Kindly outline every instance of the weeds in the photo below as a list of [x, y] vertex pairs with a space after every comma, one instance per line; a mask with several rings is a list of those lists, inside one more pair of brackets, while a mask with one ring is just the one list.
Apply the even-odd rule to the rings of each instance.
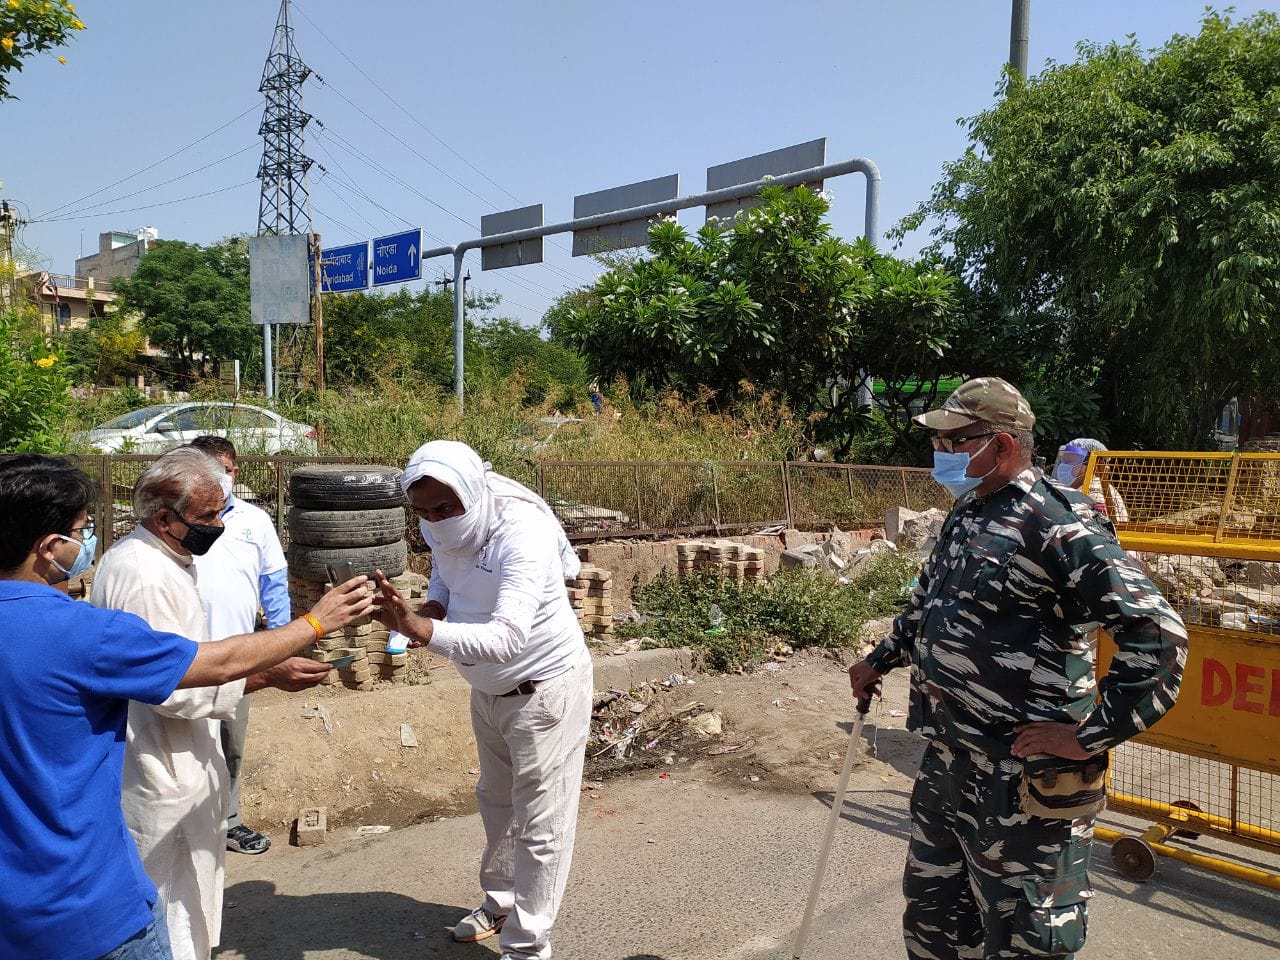
[[[711, 572], [677, 579], [666, 573], [633, 591], [633, 601], [643, 620], [620, 625], [621, 637], [642, 637], [659, 647], [691, 646], [708, 669], [726, 670], [758, 663], [781, 641], [796, 649], [814, 647], [832, 649], [854, 646], [864, 639], [866, 621], [896, 613], [904, 607], [908, 588], [919, 569], [916, 556], [892, 553], [879, 556], [865, 573], [847, 585], [817, 571], [797, 569], [780, 572], [761, 585], [738, 585]], [[713, 604], [723, 614], [720, 628], [712, 628]]]

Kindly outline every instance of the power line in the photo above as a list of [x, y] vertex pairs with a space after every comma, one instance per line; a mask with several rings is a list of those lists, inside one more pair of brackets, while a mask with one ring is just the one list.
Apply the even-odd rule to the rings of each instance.
[[140, 175], [167, 161], [206, 140], [260, 107], [260, 100], [246, 110], [219, 126], [209, 133], [197, 139], [168, 155], [140, 169], [97, 190], [71, 201], [64, 203], [45, 212], [37, 219], [42, 220], [49, 215], [73, 206]]
[[[480, 176], [517, 203], [521, 202], [519, 198], [488, 176], [420, 120], [364, 70], [334, 42], [295, 4], [300, 15], [363, 77], [388, 100], [395, 104], [400, 111]], [[315, 78], [359, 113], [364, 115], [376, 126], [437, 172], [495, 211], [499, 207], [491, 199], [478, 193], [453, 176], [398, 135], [369, 114], [365, 107], [356, 103], [318, 74], [314, 74]], [[576, 276], [555, 264], [545, 263], [547, 267], [564, 279], [576, 285], [593, 281], [582, 276]], [[548, 237], [547, 243], [567, 252], [569, 248]], [[479, 229], [477, 225], [446, 211], [474, 229]]]
[[74, 208], [62, 216], [69, 217], [73, 214], [84, 213], [106, 205], [119, 202], [163, 187], [210, 168], [258, 147], [256, 143], [251, 143], [241, 149], [195, 169], [133, 192], [93, 204], [86, 207]]
[[[516, 203], [520, 202], [518, 198], [480, 170], [460, 153], [405, 108], [398, 98], [393, 96], [380, 85], [325, 34], [307, 15], [302, 9], [295, 4], [295, 8], [320, 36], [328, 43], [355, 69], [388, 100], [396, 104], [404, 114], [476, 173], [510, 198]], [[496, 205], [481, 196], [481, 200], [496, 209]], [[465, 185], [458, 184], [472, 193]], [[443, 175], [450, 176], [441, 169]], [[440, 170], [432, 163], [435, 169]]]
[[354, 237], [358, 232], [348, 225], [322, 210], [313, 201], [312, 205], [314, 212], [335, 224], [345, 230]]
[[393, 219], [407, 226], [413, 226], [408, 220], [372, 199], [359, 185], [355, 179], [346, 170], [341, 163], [327, 147], [321, 138], [325, 131], [322, 127], [320, 133], [312, 141], [317, 146], [330, 158], [342, 173], [346, 180], [344, 185], [358, 196]]
[[[474, 191], [461, 181], [451, 175], [416, 149], [410, 144], [366, 112], [366, 118], [381, 130], [404, 147], [437, 172], [488, 206], [494, 206], [491, 201]], [[331, 91], [353, 108], [360, 112], [363, 108], [327, 82], [321, 76], [317, 75], [317, 80], [327, 89]]]
[[227, 192], [255, 183], [256, 179], [250, 179], [236, 184], [202, 193], [167, 201], [125, 209], [73, 216], [46, 218], [30, 222], [52, 223], [73, 220], [112, 216], [176, 204]]
[[[322, 164], [317, 164], [321, 172], [321, 176], [316, 178], [316, 184], [325, 186], [328, 190], [359, 218], [365, 222], [370, 229], [375, 231], [379, 229], [375, 224], [366, 217], [330, 183], [330, 179], [337, 179], [330, 176], [328, 171]], [[342, 181], [338, 181], [340, 186]]]
[[[474, 228], [474, 225], [450, 211], [428, 197], [414, 186], [388, 170], [323, 123], [317, 120], [323, 131], [336, 139], [337, 145], [355, 157], [364, 161], [369, 167], [416, 196], [466, 225]], [[423, 229], [425, 234], [442, 245], [449, 245], [444, 239]]]
[[[374, 170], [425, 201], [443, 210], [445, 209], [427, 197], [418, 189], [391, 172], [320, 121], [316, 120], [323, 132], [335, 138], [337, 146], [359, 159]], [[514, 276], [508, 276], [508, 281], [541, 299], [552, 301], [560, 294], [544, 286], [545, 293], [534, 288], [530, 281]], [[443, 246], [449, 246], [448, 242], [423, 228], [422, 233]], [[532, 308], [519, 303], [515, 304], [531, 312], [537, 312]], [[390, 214], [386, 208], [374, 203], [381, 209]], [[445, 210], [456, 219], [457, 215]]]

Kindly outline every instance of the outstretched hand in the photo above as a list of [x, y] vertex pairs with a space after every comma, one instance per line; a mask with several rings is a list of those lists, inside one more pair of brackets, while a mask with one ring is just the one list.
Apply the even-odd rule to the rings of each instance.
[[334, 587], [325, 593], [309, 612], [321, 623], [325, 633], [340, 629], [357, 619], [371, 613], [373, 606], [372, 595], [368, 587], [368, 577], [360, 575]]
[[375, 595], [372, 615], [389, 629], [399, 632], [407, 638], [409, 647], [421, 647], [428, 643], [433, 632], [433, 626], [430, 618], [420, 616], [412, 612], [400, 592], [380, 570], [375, 570], [375, 579], [381, 591], [381, 595]]
[[296, 692], [310, 688], [321, 682], [330, 670], [330, 664], [303, 657], [291, 657], [263, 672], [263, 677], [267, 685], [286, 691]]

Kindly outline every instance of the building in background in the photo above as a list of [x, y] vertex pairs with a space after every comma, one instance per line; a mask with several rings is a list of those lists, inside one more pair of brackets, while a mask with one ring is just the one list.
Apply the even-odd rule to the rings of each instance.
[[135, 233], [116, 231], [102, 232], [99, 237], [99, 252], [75, 260], [75, 277], [93, 279], [101, 285], [116, 278], [132, 276], [142, 257], [159, 236], [157, 227], [145, 227]]
[[62, 275], [41, 271], [20, 272], [17, 278], [18, 286], [39, 310], [42, 333], [50, 336], [64, 334], [73, 330], [85, 328], [92, 317], [100, 317], [114, 310], [116, 297], [107, 284], [97, 284], [94, 278]]

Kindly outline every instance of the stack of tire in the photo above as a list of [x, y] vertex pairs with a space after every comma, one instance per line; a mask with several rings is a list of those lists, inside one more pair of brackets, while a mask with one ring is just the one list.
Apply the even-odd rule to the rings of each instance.
[[[401, 469], [375, 465], [326, 464], [299, 467], [291, 475], [289, 485], [291, 507], [287, 515], [289, 588], [295, 615], [307, 612], [329, 587], [328, 564], [349, 561], [355, 573], [372, 576], [379, 569], [389, 578], [406, 582], [405, 501], [400, 488]], [[338, 678], [348, 689], [370, 689], [376, 679], [399, 680], [407, 668], [407, 655], [387, 653], [387, 628], [367, 617], [318, 640], [311, 656], [327, 661], [356, 657], [338, 670]], [[407, 582], [399, 583], [407, 597], [413, 593]]]

